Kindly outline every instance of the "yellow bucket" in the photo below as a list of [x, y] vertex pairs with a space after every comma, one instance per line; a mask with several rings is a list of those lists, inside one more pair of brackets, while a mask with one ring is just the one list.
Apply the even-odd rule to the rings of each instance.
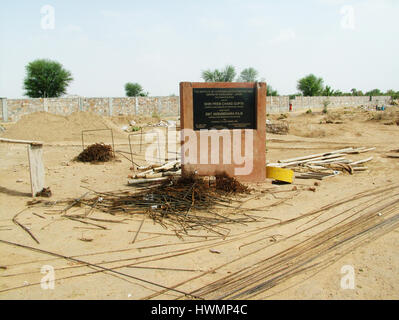
[[267, 177], [268, 179], [272, 179], [283, 182], [292, 183], [293, 183], [294, 173], [294, 171], [292, 170], [274, 167], [267, 167]]

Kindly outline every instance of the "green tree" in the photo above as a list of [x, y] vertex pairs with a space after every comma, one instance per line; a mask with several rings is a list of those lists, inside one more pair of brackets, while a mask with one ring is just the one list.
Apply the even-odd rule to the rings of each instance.
[[227, 65], [223, 70], [220, 70], [216, 69], [212, 71], [213, 70], [206, 70], [202, 72], [202, 77], [205, 82], [233, 82], [236, 76], [236, 74], [235, 67], [231, 65]]
[[302, 92], [303, 96], [317, 96], [322, 94], [324, 88], [323, 83], [324, 82], [322, 78], [319, 78], [314, 75], [315, 74], [311, 74], [303, 78], [298, 81], [297, 89]]
[[145, 97], [149, 95], [149, 93], [144, 91], [141, 85], [137, 83], [126, 83], [125, 88], [126, 95], [129, 97], [139, 97], [137, 96]]
[[354, 88], [352, 89], [351, 90], [352, 96], [362, 96], [364, 95], [362, 91], [360, 90], [356, 90], [358, 89]]
[[297, 94], [293, 94], [289, 95], [289, 99], [292, 100], [296, 99], [296, 97], [304, 96], [300, 93], [295, 93]]
[[251, 67], [243, 70], [237, 80], [237, 82], [256, 82], [258, 79], [258, 71]]
[[274, 89], [271, 85], [268, 84], [267, 87], [267, 96], [278, 96], [278, 91]]
[[399, 99], [399, 91], [395, 92], [394, 90], [388, 90], [385, 95], [387, 96], [391, 96], [391, 98], [395, 100], [398, 99]]
[[324, 90], [323, 91], [322, 95], [325, 96], [333, 96], [335, 95], [335, 91], [329, 86], [326, 86]]
[[62, 64], [58, 63], [58, 62], [46, 59], [39, 59], [29, 63], [26, 67], [26, 76], [24, 80], [24, 85], [25, 95], [31, 98], [54, 98], [59, 97], [67, 93], [67, 87], [73, 80], [72, 73], [63, 68]]
[[368, 96], [382, 96], [384, 95], [379, 89], [376, 89], [372, 90], [368, 92], [367, 91], [365, 95]]

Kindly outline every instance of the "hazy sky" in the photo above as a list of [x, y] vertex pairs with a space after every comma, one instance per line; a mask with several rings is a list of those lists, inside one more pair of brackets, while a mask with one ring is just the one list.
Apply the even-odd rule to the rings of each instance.
[[[26, 63], [38, 58], [47, 58], [59, 61], [73, 74], [74, 80], [67, 93], [85, 96], [124, 96], [124, 83], [129, 82], [138, 82], [153, 96], [178, 94], [179, 81], [201, 81], [201, 71], [210, 68], [221, 68], [228, 64], [236, 66], [238, 71], [250, 66], [255, 68], [281, 94], [296, 93], [296, 83], [299, 78], [310, 73], [323, 77], [326, 84], [343, 91], [348, 91], [352, 88], [367, 90], [375, 88], [399, 90], [399, 0], [284, 0], [280, 1], [258, 0], [178, 0], [158, 1], [52, 0], [41, 1], [23, 0], [1, 0], [0, 8], [0, 95], [11, 98], [24, 96], [22, 87]], [[54, 8], [55, 25], [51, 30], [51, 21], [40, 11], [46, 4]]]

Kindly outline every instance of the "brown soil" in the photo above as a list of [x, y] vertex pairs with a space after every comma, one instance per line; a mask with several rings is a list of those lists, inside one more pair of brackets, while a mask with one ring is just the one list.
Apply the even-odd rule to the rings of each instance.
[[[315, 184], [312, 180], [296, 180], [294, 185], [273, 185], [270, 180], [262, 184], [248, 185], [251, 189], [264, 192], [263, 196], [249, 195], [247, 200], [242, 202], [242, 208], [256, 209], [260, 222], [226, 225], [230, 234], [225, 239], [210, 232], [192, 232], [181, 239], [171, 230], [139, 215], [129, 217], [125, 215], [115, 216], [82, 207], [75, 207], [68, 211], [68, 215], [86, 215], [94, 220], [85, 220], [89, 225], [63, 218], [59, 211], [62, 206], [34, 207], [26, 208], [30, 197], [30, 184], [26, 150], [24, 145], [0, 144], [0, 239], [38, 248], [70, 256], [133, 276], [170, 287], [188, 281], [177, 289], [190, 292], [263, 261], [311, 236], [311, 230], [298, 237], [289, 236], [307, 227], [303, 225], [305, 221], [271, 228], [262, 233], [255, 233], [258, 229], [283, 220], [289, 220], [361, 192], [399, 183], [399, 161], [385, 156], [399, 148], [399, 127], [384, 125], [386, 114], [382, 113], [381, 120], [371, 120], [372, 112], [342, 109], [337, 113], [343, 124], [323, 124], [326, 115], [319, 113], [304, 116], [304, 112], [289, 114], [287, 120], [294, 129], [288, 136], [267, 134], [267, 158], [270, 162], [349, 147], [376, 147], [375, 151], [349, 157], [358, 160], [373, 156], [374, 160], [367, 164], [369, 171], [348, 175], [341, 175]], [[162, 288], [127, 277], [106, 272], [77, 263], [0, 243], [0, 299], [142, 299], [159, 292], [156, 299], [175, 299], [183, 295], [172, 291], [162, 292]], [[70, 117], [60, 117], [47, 114], [33, 114], [15, 124], [3, 126], [7, 129], [3, 137], [62, 142], [44, 146], [46, 183], [51, 189], [53, 197], [42, 201], [56, 201], [79, 198], [91, 189], [99, 192], [131, 190], [126, 184], [132, 162], [122, 157], [117, 161], [94, 165], [70, 161], [81, 152], [80, 133], [82, 129], [102, 128], [110, 126], [109, 119], [87, 114], [77, 114]], [[399, 295], [399, 253], [399, 230], [394, 230], [375, 240], [369, 240], [345, 255], [334, 255], [331, 265], [315, 273], [310, 270], [298, 278], [293, 278], [260, 295], [257, 299], [397, 299]], [[355, 290], [341, 290], [341, 268], [345, 265], [354, 266], [356, 274]], [[39, 271], [45, 264], [55, 268], [55, 290], [43, 290], [39, 284], [44, 275]], [[119, 121], [114, 131], [120, 136], [119, 149], [128, 153], [127, 136], [119, 132]], [[17, 218], [41, 243], [35, 243], [28, 233], [11, 221], [16, 214], [23, 211]], [[391, 194], [376, 194], [376, 203]], [[273, 196], [268, 192], [272, 189], [280, 192]], [[315, 224], [326, 218], [322, 215], [316, 219]], [[354, 204], [349, 204], [342, 209], [350, 209]], [[134, 146], [134, 151], [139, 153], [139, 146]], [[321, 224], [316, 231], [324, 230]], [[218, 214], [227, 214], [221, 209]], [[315, 188], [316, 192], [306, 191]]]
[[2, 137], [12, 139], [30, 140], [47, 142], [76, 141], [80, 141], [82, 130], [105, 129], [112, 129], [117, 137], [125, 136], [122, 130], [111, 121], [107, 119], [92, 113], [77, 112], [67, 116], [54, 115], [49, 113], [39, 112], [22, 117], [21, 120], [13, 125], [7, 127], [7, 129], [2, 135]]

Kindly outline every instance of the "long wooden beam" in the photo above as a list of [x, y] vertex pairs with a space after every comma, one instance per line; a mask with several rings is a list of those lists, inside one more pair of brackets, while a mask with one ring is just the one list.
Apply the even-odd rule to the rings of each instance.
[[0, 142], [7, 143], [22, 144], [26, 144], [36, 146], [41, 146], [45, 143], [38, 141], [34, 141], [18, 140], [2, 138], [0, 138]]

